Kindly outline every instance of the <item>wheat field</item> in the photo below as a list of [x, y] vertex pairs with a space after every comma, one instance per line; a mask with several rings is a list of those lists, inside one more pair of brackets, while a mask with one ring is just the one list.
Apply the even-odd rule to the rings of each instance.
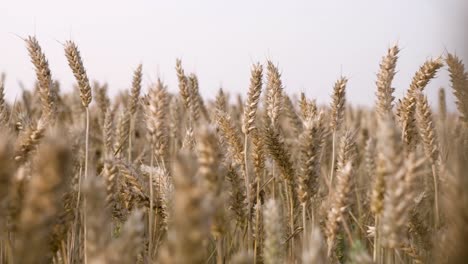
[[[375, 103], [373, 107], [354, 107], [346, 101], [347, 77], [341, 76], [329, 87], [332, 94], [329, 105], [320, 105], [303, 94], [291, 95], [284, 89], [278, 64], [268, 61], [251, 65], [250, 85], [241, 95], [231, 95], [220, 89], [214, 101], [204, 100], [200, 94], [197, 75], [185, 71], [181, 60], [175, 60], [175, 73], [178, 79], [178, 94], [171, 94], [161, 79], [148, 87], [142, 87], [142, 65], [135, 65], [131, 89], [109, 99], [106, 84], [89, 81], [84, 61], [75, 42], [67, 41], [64, 45], [64, 55], [77, 82], [71, 93], [64, 93], [49, 69], [48, 62], [37, 39], [32, 36], [24, 39], [37, 79], [34, 89], [24, 91], [15, 102], [7, 102], [4, 95], [6, 75], [2, 75], [0, 85], [0, 263], [83, 263], [88, 264], [117, 263], [364, 263], [466, 263], [468, 259], [468, 176], [468, 74], [462, 61], [452, 53], [423, 61], [417, 73], [397, 72], [399, 49], [396, 44], [384, 52], [375, 81]], [[424, 89], [439, 71], [449, 71], [451, 82], [439, 91], [438, 102], [428, 102]], [[403, 98], [394, 99], [392, 81], [396, 73], [413, 77]], [[453, 92], [458, 111], [447, 111], [446, 92]]]

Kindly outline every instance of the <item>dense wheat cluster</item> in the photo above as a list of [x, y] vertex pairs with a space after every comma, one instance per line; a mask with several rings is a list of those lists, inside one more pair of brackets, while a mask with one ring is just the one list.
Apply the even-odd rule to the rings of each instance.
[[[281, 69], [272, 61], [251, 65], [250, 86], [235, 100], [221, 88], [213, 102], [202, 99], [197, 75], [185, 71], [182, 60], [174, 61], [179, 93], [171, 94], [162, 80], [142, 88], [143, 65], [136, 65], [130, 89], [113, 98], [108, 97], [106, 84], [88, 81], [85, 62], [76, 43], [69, 41], [64, 44], [64, 55], [76, 80], [76, 86], [71, 93], [64, 93], [49, 69], [47, 60], [35, 36], [24, 39], [37, 79], [35, 89], [23, 91], [21, 98], [10, 104], [4, 98], [4, 74], [0, 81], [0, 263], [55, 263], [59, 264], [144, 263], [460, 263], [468, 262], [468, 176], [468, 74], [461, 60], [454, 53], [428, 60], [414, 73], [398, 72], [414, 76], [403, 98], [394, 100], [392, 81], [397, 72], [398, 46], [390, 47], [380, 63], [375, 85], [375, 108], [354, 108], [346, 102], [346, 88], [353, 83], [343, 76], [330, 86], [331, 105], [319, 105], [305, 94], [290, 95], [282, 82]], [[439, 91], [439, 102], [430, 102], [424, 94], [425, 88], [438, 72], [448, 70], [452, 81]], [[446, 109], [445, 92], [453, 92], [456, 99], [457, 113]]]

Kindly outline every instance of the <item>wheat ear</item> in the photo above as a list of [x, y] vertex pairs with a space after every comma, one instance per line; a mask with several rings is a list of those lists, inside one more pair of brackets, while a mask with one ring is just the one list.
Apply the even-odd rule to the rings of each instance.
[[461, 116], [461, 118], [466, 124], [468, 121], [468, 74], [465, 70], [465, 67], [462, 61], [455, 55], [449, 53], [447, 56], [446, 61], [450, 75], [450, 79], [456, 100], [457, 107]]
[[247, 100], [244, 107], [243, 124], [243, 134], [249, 134], [255, 127], [255, 119], [261, 92], [262, 90], [262, 85], [263, 69], [261, 65], [258, 63], [253, 65], [251, 72], [250, 85], [248, 93]]
[[266, 111], [272, 125], [276, 127], [278, 120], [282, 107], [283, 97], [283, 89], [281, 79], [281, 75], [277, 67], [269, 60], [267, 63], [267, 75], [266, 94], [266, 98], [265, 105]]
[[377, 75], [377, 79], [376, 83], [377, 89], [376, 95], [377, 99], [376, 104], [376, 110], [381, 117], [385, 116], [392, 113], [393, 103], [394, 99], [393, 93], [395, 89], [391, 87], [393, 79], [396, 73], [396, 65], [398, 58], [399, 49], [397, 45], [396, 45], [388, 49], [387, 55], [382, 58], [380, 65], [380, 69]]
[[87, 108], [91, 102], [92, 98], [91, 89], [89, 81], [82, 60], [80, 53], [76, 44], [70, 40], [65, 43], [65, 54], [69, 65], [77, 81], [80, 92], [80, 96], [82, 101], [82, 105]]
[[397, 111], [403, 131], [402, 135], [406, 148], [406, 154], [410, 153], [414, 149], [416, 142], [417, 134], [415, 120], [415, 108], [416, 100], [414, 94], [418, 91], [423, 91], [426, 86], [435, 76], [437, 72], [443, 65], [442, 61], [439, 57], [438, 59], [431, 59], [425, 62], [419, 69], [414, 76], [411, 83], [409, 88], [405, 96], [401, 101]]
[[31, 61], [35, 67], [36, 75], [38, 82], [40, 98], [42, 106], [42, 110], [44, 115], [53, 119], [56, 113], [56, 105], [52, 89], [52, 79], [51, 72], [49, 67], [48, 62], [36, 38], [31, 36], [30, 35], [26, 41], [27, 47]]
[[131, 92], [129, 109], [130, 111], [129, 134], [128, 135], [128, 161], [132, 163], [132, 141], [134, 132], [135, 122], [135, 114], [136, 114], [140, 96], [142, 77], [142, 64], [139, 64], [134, 72], [133, 76]]

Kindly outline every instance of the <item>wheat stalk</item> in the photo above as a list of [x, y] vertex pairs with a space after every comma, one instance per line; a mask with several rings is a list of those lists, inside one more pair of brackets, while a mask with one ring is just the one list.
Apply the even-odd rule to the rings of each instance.
[[336, 134], [344, 120], [344, 115], [346, 99], [346, 91], [347, 79], [344, 77], [339, 78], [334, 85], [334, 89], [332, 97], [330, 122], [330, 128], [332, 131], [332, 156], [330, 178], [330, 182], [329, 186], [333, 184], [333, 180], [335, 168], [335, 148]]
[[[85, 128], [85, 153], [84, 176], [85, 180], [88, 175], [88, 163], [89, 141], [89, 123], [90, 119], [89, 114], [89, 104], [91, 103], [92, 97], [91, 90], [88, 78], [81, 57], [79, 50], [75, 43], [71, 41], [67, 41], [65, 44], [65, 54], [69, 65], [78, 83], [82, 105], [85, 107], [86, 115], [85, 119], [86, 123]], [[84, 263], [87, 264], [86, 243], [87, 243], [86, 214], [86, 196], [84, 202], [84, 223], [83, 227], [84, 233], [84, 246], [85, 250]]]

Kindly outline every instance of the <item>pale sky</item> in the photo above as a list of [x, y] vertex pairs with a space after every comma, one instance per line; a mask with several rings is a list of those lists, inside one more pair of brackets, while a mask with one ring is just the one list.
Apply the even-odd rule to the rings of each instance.
[[[126, 1], [112, 0], [83, 0], [79, 1], [61, 0], [2, 0], [0, 20], [0, 70], [7, 73], [6, 97], [12, 100], [19, 94], [18, 80], [31, 87], [36, 77], [24, 43], [18, 36], [36, 35], [48, 59], [53, 78], [61, 81], [64, 90], [70, 89], [74, 79], [66, 61], [61, 43], [71, 38], [78, 44], [90, 79], [108, 83], [113, 94], [131, 85], [132, 72], [139, 62], [143, 63], [145, 89], [160, 75], [173, 93], [178, 91], [174, 67], [176, 58], [181, 58], [186, 71], [198, 73], [202, 95], [212, 99], [220, 86], [228, 91], [245, 95], [248, 88], [251, 64], [258, 61], [263, 62], [270, 59], [279, 65], [282, 72], [285, 91], [290, 94], [305, 91], [307, 95], [323, 103], [328, 102], [334, 81], [342, 74], [349, 77], [348, 88], [348, 100], [353, 103], [370, 105], [374, 102], [376, 72], [381, 58], [392, 44], [399, 43], [401, 50], [394, 83], [397, 99], [406, 90], [414, 73], [427, 58], [443, 55], [446, 51], [455, 52], [467, 62], [468, 32], [465, 27], [468, 23], [468, 0], [403, 0], [381, 1], [375, 0], [307, 1], [245, 0], [230, 1], [214, 0], [157, 1], [143, 0]], [[439, 87], [449, 85], [446, 69], [427, 88], [433, 106], [437, 106], [435, 99]]]

